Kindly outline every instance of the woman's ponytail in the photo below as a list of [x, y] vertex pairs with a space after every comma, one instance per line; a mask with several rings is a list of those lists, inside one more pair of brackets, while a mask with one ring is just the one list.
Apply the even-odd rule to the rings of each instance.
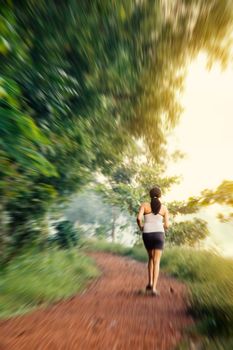
[[159, 213], [161, 207], [161, 203], [159, 199], [157, 198], [161, 197], [161, 191], [159, 187], [157, 186], [156, 186], [150, 190], [151, 203], [151, 207], [152, 211], [155, 215]]

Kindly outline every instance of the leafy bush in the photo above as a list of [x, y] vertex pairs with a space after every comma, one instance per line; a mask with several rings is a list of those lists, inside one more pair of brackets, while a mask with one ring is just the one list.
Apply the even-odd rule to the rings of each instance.
[[71, 222], [67, 220], [64, 220], [60, 222], [55, 226], [56, 232], [55, 236], [50, 239], [51, 242], [56, 242], [59, 246], [61, 248], [68, 248], [76, 246], [78, 243], [79, 239], [77, 231]]

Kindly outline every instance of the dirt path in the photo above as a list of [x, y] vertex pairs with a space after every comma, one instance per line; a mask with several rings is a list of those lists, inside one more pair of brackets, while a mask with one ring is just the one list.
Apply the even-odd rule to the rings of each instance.
[[[0, 350], [39, 350], [78, 349], [83, 350], [110, 349], [155, 350], [172, 349], [180, 340], [182, 331], [186, 325], [192, 324], [192, 318], [186, 314], [185, 293], [185, 287], [175, 280], [161, 274], [158, 288], [161, 294], [159, 298], [141, 295], [137, 292], [146, 285], [146, 265], [129, 259], [104, 253], [94, 253], [93, 255], [104, 274], [83, 293], [70, 299], [56, 304], [43, 310], [39, 310], [27, 315], [0, 322]], [[174, 288], [174, 293], [170, 292], [170, 287]]]

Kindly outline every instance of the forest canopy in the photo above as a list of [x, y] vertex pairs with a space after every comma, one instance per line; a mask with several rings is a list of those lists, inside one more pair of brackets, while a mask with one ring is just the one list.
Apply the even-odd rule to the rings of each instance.
[[[232, 36], [233, 2], [226, 0], [181, 0], [171, 1], [131, 0], [57, 1], [5, 1], [1, 1], [0, 16], [0, 120], [1, 152], [0, 189], [1, 201], [0, 214], [2, 230], [0, 240], [20, 247], [28, 238], [33, 239], [38, 236], [38, 226], [42, 228], [44, 219], [51, 205], [60, 202], [92, 180], [96, 170], [112, 177], [112, 169], [122, 162], [127, 151], [139, 138], [143, 142], [150, 158], [160, 166], [166, 162], [166, 134], [177, 124], [182, 109], [177, 97], [182, 88], [187, 65], [201, 50], [206, 52], [210, 65], [218, 59], [224, 67], [231, 58], [230, 43]], [[36, 221], [37, 230], [33, 225]]]

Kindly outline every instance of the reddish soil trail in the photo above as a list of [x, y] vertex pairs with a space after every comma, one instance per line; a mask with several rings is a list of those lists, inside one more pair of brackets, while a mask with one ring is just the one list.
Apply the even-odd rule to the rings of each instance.
[[[77, 349], [83, 350], [110, 349], [155, 350], [173, 349], [181, 339], [183, 329], [194, 322], [187, 313], [185, 299], [186, 291], [184, 285], [171, 278], [161, 274], [158, 287], [161, 294], [159, 298], [138, 293], [139, 290], [145, 287], [147, 280], [147, 265], [127, 258], [112, 255], [105, 253], [94, 253], [93, 255], [103, 272], [102, 276], [90, 285], [85, 292], [66, 301], [62, 301], [47, 308], [38, 310], [29, 314], [0, 322], [0, 350], [62, 350]], [[170, 287], [174, 288], [174, 293], [171, 293]]]

